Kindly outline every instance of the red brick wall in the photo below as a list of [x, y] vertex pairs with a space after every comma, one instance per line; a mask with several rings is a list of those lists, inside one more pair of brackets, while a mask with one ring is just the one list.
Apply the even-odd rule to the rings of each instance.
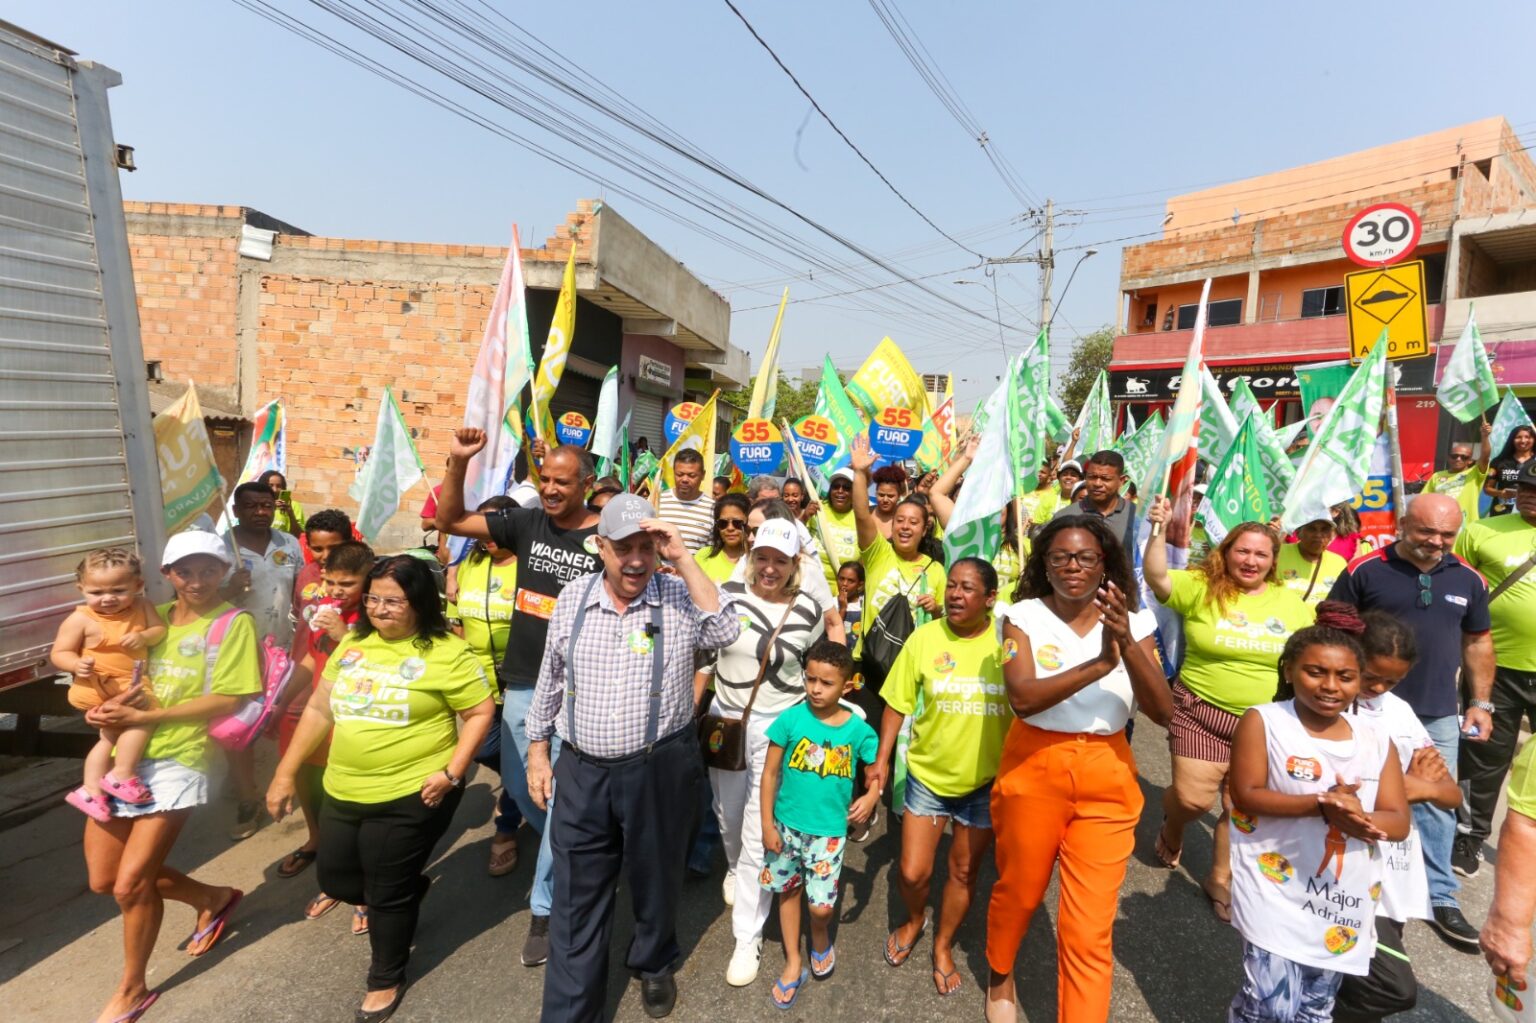
[[197, 216], [217, 225], [224, 234], [218, 237], [154, 234], [130, 234], [129, 242], [140, 313], [144, 358], [162, 361], [167, 379], [194, 379], [199, 386], [233, 393], [236, 381], [236, 346], [237, 248], [243, 213], [239, 208], [157, 203], [128, 203], [124, 205], [129, 214]]

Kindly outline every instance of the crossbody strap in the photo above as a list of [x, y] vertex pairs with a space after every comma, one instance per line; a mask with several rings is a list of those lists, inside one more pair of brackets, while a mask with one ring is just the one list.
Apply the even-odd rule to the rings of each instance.
[[[1305, 602], [1313, 591], [1319, 576], [1321, 565], [1323, 561], [1323, 555], [1320, 554], [1312, 572], [1307, 589], [1302, 597]], [[1328, 553], [1324, 550], [1323, 554]]]
[[765, 677], [768, 664], [772, 657], [774, 646], [798, 599], [798, 594], [792, 596], [778, 624], [770, 635], [762, 656], [759, 661], [759, 669], [741, 719], [744, 729], [748, 721], [756, 696]]
[[1499, 583], [1489, 595], [1488, 599], [1490, 603], [1517, 583], [1536, 566], [1536, 549], [1531, 555]]

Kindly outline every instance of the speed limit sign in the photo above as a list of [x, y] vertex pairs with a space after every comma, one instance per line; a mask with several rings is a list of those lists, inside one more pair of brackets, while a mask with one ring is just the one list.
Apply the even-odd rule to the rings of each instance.
[[1422, 223], [1417, 214], [1407, 206], [1393, 202], [1385, 202], [1370, 206], [1356, 214], [1345, 227], [1342, 239], [1345, 252], [1349, 259], [1358, 264], [1371, 267], [1386, 265], [1405, 259], [1416, 248], [1422, 233]]

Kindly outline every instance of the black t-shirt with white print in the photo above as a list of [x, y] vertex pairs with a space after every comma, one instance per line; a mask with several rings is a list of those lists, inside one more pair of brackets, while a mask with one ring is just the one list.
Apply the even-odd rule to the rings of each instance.
[[504, 686], [529, 688], [535, 685], [544, 653], [549, 620], [560, 592], [570, 580], [602, 570], [596, 548], [596, 526], [574, 529], [558, 529], [544, 510], [514, 508], [485, 515], [490, 538], [499, 546], [513, 551], [517, 559], [517, 583], [507, 651], [499, 672], [500, 680]]

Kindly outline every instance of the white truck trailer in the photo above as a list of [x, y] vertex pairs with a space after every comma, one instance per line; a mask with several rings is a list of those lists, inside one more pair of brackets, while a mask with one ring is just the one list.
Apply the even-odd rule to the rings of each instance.
[[134, 546], [152, 560], [164, 545], [161, 494], [132, 271], [118, 173], [132, 167], [132, 151], [115, 143], [106, 92], [122, 82], [119, 73], [0, 20], [0, 714], [17, 714], [15, 729], [0, 732], [0, 752], [47, 755], [75, 752], [78, 739], [40, 729], [42, 715], [67, 712], [47, 654], [58, 625], [78, 600], [73, 569], [85, 552], [101, 546]]

